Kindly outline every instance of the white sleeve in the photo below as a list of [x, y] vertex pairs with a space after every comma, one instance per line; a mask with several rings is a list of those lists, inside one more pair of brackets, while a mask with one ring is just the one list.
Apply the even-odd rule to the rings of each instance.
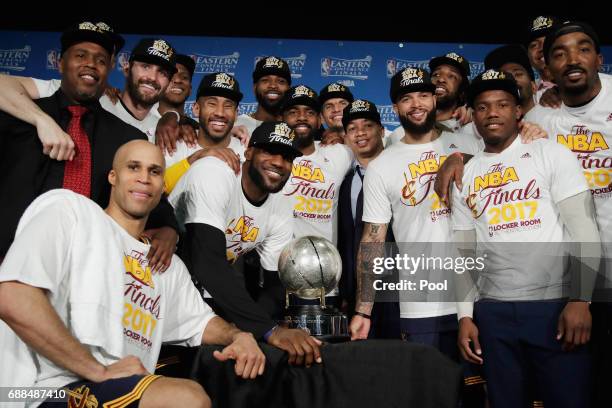
[[[452, 184], [453, 188], [451, 194], [452, 205], [451, 220], [453, 231], [458, 230], [471, 230], [475, 229], [474, 222], [471, 212], [466, 203], [461, 192], [453, 182]], [[467, 181], [464, 176], [463, 185], [463, 189], [467, 188], [465, 181]]]
[[52, 96], [61, 86], [61, 80], [59, 79], [44, 80], [33, 78], [32, 79], [38, 91], [39, 98], [43, 98]]
[[226, 227], [227, 219], [226, 219], [235, 185], [238, 181], [234, 173], [223, 161], [213, 157], [207, 157], [196, 162], [179, 181], [169, 198], [177, 214], [177, 218], [184, 224], [193, 223], [207, 224], [224, 232]]
[[386, 192], [385, 185], [383, 177], [379, 174], [376, 168], [370, 165], [366, 172], [363, 184], [363, 213], [362, 220], [365, 222], [380, 224], [385, 224], [389, 223], [392, 217], [392, 211], [391, 202]]
[[293, 233], [293, 225], [294, 219], [290, 205], [291, 201], [287, 199], [283, 196], [279, 202], [280, 206], [276, 207], [280, 210], [274, 214], [270, 214], [271, 219], [275, 221], [272, 229], [269, 234], [259, 246], [257, 246], [257, 251], [259, 255], [262, 268], [275, 272], [278, 268], [278, 262], [281, 251], [292, 239]]
[[551, 176], [550, 181], [550, 189], [553, 202], [558, 203], [567, 198], [588, 190], [588, 186], [582, 170], [580, 169], [578, 161], [574, 155], [569, 149], [554, 142], [548, 141], [543, 141], [542, 153]]
[[[71, 242], [76, 221], [75, 214], [62, 201], [56, 201], [50, 205], [45, 205], [24, 223], [22, 218], [14, 241], [0, 266], [0, 281], [18, 281], [36, 287], [55, 292], [60, 286], [68, 269], [68, 264]], [[36, 204], [41, 204], [39, 200]]]
[[177, 256], [173, 256], [171, 268], [163, 274], [167, 275], [169, 287], [167, 300], [169, 306], [166, 310], [163, 329], [162, 342], [180, 344], [194, 347], [202, 344], [202, 338], [205, 328], [211, 319], [216, 316], [212, 309], [205, 303], [193, 283], [185, 265]]

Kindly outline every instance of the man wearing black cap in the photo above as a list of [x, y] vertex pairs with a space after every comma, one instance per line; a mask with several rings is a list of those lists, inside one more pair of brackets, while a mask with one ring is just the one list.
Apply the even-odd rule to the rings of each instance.
[[[368, 164], [382, 153], [384, 131], [376, 105], [370, 101], [357, 99], [345, 107], [342, 114], [342, 122], [346, 130], [345, 143], [353, 152], [356, 158], [351, 171], [347, 174], [340, 188], [338, 210], [338, 248], [342, 259], [343, 271], [339, 285], [340, 295], [347, 308], [347, 313], [350, 319], [354, 312], [357, 280], [356, 273], [356, 257], [363, 229], [362, 215], [363, 211], [363, 178], [366, 172]], [[397, 302], [391, 303], [388, 298], [383, 302], [377, 302], [374, 306], [371, 317], [372, 321], [369, 338], [399, 338], [399, 312]], [[394, 242], [390, 229], [386, 241]]]
[[[198, 88], [196, 102], [193, 107], [193, 113], [199, 118], [197, 143], [195, 147], [188, 146], [186, 142], [182, 140], [177, 141], [177, 151], [172, 154], [166, 153], [166, 166], [172, 169], [170, 174], [166, 178], [166, 191], [170, 192], [178, 180], [194, 161], [214, 152], [210, 149], [215, 149], [215, 154], [224, 154], [218, 157], [230, 163], [231, 167], [237, 170], [240, 162], [244, 161], [244, 147], [237, 138], [232, 137], [230, 133], [234, 124], [239, 104], [243, 97], [238, 82], [233, 76], [220, 72], [206, 75], [202, 79]], [[230, 150], [222, 153], [219, 149]]]
[[[429, 63], [431, 75], [431, 81], [435, 86], [436, 104], [437, 108], [435, 117], [437, 126], [444, 130], [452, 132], [460, 132], [477, 139], [480, 137], [475, 136], [471, 123], [464, 126], [456, 117], [457, 109], [463, 107], [465, 102], [465, 98], [464, 94], [469, 84], [470, 69], [469, 62], [464, 57], [453, 52], [444, 55], [432, 58]], [[404, 129], [400, 126], [391, 133], [390, 138], [390, 143], [394, 143], [402, 139], [404, 135]]]
[[[60, 67], [62, 78], [60, 90], [50, 97], [40, 99], [34, 102], [41, 115], [34, 115], [24, 121], [0, 112], [0, 127], [2, 134], [2, 150], [3, 176], [0, 185], [2, 201], [1, 207], [6, 224], [2, 231], [0, 246], [0, 257], [4, 254], [11, 242], [20, 216], [31, 201], [45, 191], [56, 188], [67, 188], [87, 196], [103, 206], [108, 200], [110, 189], [106, 179], [116, 149], [128, 140], [144, 138], [144, 134], [103, 109], [98, 101], [105, 87], [107, 76], [111, 67], [111, 56], [116, 48], [116, 39], [93, 23], [85, 22], [68, 29], [62, 37], [62, 56]], [[76, 147], [74, 156], [71, 161], [56, 161], [39, 139], [38, 133], [44, 134], [44, 129], [37, 128], [39, 116], [45, 114], [70, 135], [72, 142]], [[176, 223], [171, 207], [163, 199], [149, 222], [149, 227], [169, 226], [158, 229], [171, 235], [164, 247], [173, 247], [176, 243]], [[154, 268], [165, 268], [170, 262], [172, 251], [156, 252], [151, 252], [151, 263]]]
[[342, 143], [345, 134], [342, 122], [342, 116], [344, 108], [350, 104], [354, 99], [350, 89], [343, 85], [338, 83], [331, 83], [322, 88], [319, 94], [319, 103], [321, 107], [321, 119], [327, 128], [321, 138], [324, 143], [331, 139], [337, 139]]
[[254, 130], [245, 154], [241, 175], [237, 177], [226, 164], [215, 158], [205, 158], [197, 161], [179, 181], [169, 198], [176, 210], [179, 221], [186, 229], [182, 257], [191, 272], [206, 290], [205, 295], [218, 313], [243, 330], [251, 332], [258, 338], [263, 338], [269, 343], [290, 353], [289, 362], [310, 365], [315, 361], [320, 362], [319, 342], [301, 330], [278, 327], [269, 314], [251, 298], [245, 288], [244, 279], [230, 265], [247, 252], [255, 249], [260, 256], [262, 267], [269, 276], [277, 275], [278, 258], [283, 247], [292, 239], [292, 216], [286, 200], [279, 194], [272, 194], [280, 191], [289, 177], [293, 160], [300, 155], [295, 134], [285, 122], [265, 122]]
[[486, 56], [484, 62], [485, 69], [493, 69], [510, 73], [516, 81], [519, 88], [523, 118], [528, 121], [533, 122], [536, 120], [531, 116], [534, 114], [532, 110], [535, 106], [535, 100], [534, 96], [536, 92], [537, 86], [535, 82], [535, 76], [525, 49], [519, 45], [506, 45], [495, 49]]
[[289, 66], [286, 61], [281, 58], [273, 56], [267, 56], [258, 61], [253, 72], [253, 91], [258, 102], [257, 109], [254, 113], [240, 115], [236, 121], [236, 125], [246, 127], [249, 135], [252, 134], [253, 130], [264, 121], [273, 121], [281, 119], [281, 109], [284, 96], [291, 85], [291, 72]]
[[[518, 86], [512, 76], [500, 71], [487, 70], [473, 80], [468, 93], [468, 103], [474, 110], [474, 122], [485, 143], [485, 150], [472, 158], [465, 167], [462, 189], [454, 188], [452, 222], [456, 242], [473, 251], [477, 241], [479, 253], [486, 253], [484, 268], [479, 272], [478, 283], [462, 287], [476, 289], [467, 296], [467, 302], [458, 304], [460, 326], [458, 344], [465, 360], [484, 365], [489, 399], [493, 407], [519, 407], [531, 405], [527, 387], [528, 373], [535, 376], [535, 392], [542, 397], [544, 406], [559, 407], [589, 407], [590, 391], [588, 342], [591, 321], [588, 304], [600, 258], [599, 237], [591, 195], [580, 169], [571, 153], [552, 141], [541, 139], [525, 145], [520, 142], [518, 124], [520, 111]], [[580, 265], [579, 286], [567, 266], [567, 260], [559, 254], [567, 233], [572, 242], [594, 244], [568, 250], [572, 256], [572, 266]], [[469, 274], [457, 274], [458, 279], [469, 281]]]
[[[434, 246], [430, 243], [443, 243], [450, 241], [450, 210], [442, 204], [433, 190], [436, 172], [440, 165], [449, 155], [478, 151], [478, 146], [474, 140], [435, 128], [436, 104], [435, 87], [431, 81], [428, 72], [419, 68], [407, 67], [394, 75], [391, 80], [390, 97], [395, 111], [399, 116], [405, 135], [400, 141], [386, 148], [368, 167], [364, 180], [363, 195], [363, 215], [364, 229], [357, 261], [358, 269], [357, 273], [358, 283], [356, 313], [351, 322], [351, 332], [353, 340], [367, 338], [375, 290], [373, 283], [373, 257], [385, 257], [384, 245], [389, 225], [393, 218], [392, 230], [400, 251], [400, 256], [439, 256], [444, 258], [447, 254], [441, 244]], [[433, 346], [451, 358], [457, 360], [456, 336], [457, 330], [456, 305], [441, 293], [437, 294], [423, 290], [413, 295], [407, 291], [400, 292], [400, 326], [402, 339]], [[434, 282], [443, 281], [445, 271], [421, 269], [411, 275], [406, 269], [400, 270], [400, 280], [423, 279]]]
[[544, 91], [555, 86], [554, 82], [552, 82], [552, 78], [546, 68], [546, 64], [543, 51], [544, 40], [547, 34], [552, 30], [555, 25], [560, 23], [559, 18], [554, 16], [547, 15], [543, 15], [535, 18], [531, 21], [527, 30], [527, 38], [526, 43], [530, 64], [538, 73], [539, 77], [536, 83], [537, 88], [536, 99], [538, 102]]

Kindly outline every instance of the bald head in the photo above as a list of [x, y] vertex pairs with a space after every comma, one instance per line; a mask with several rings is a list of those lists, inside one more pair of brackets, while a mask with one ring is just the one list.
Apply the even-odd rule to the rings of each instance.
[[133, 140], [121, 146], [115, 154], [111, 170], [108, 176], [108, 180], [112, 187], [109, 208], [114, 209], [120, 209], [122, 214], [126, 214], [135, 219], [145, 219], [159, 202], [164, 188], [164, 177], [165, 161], [161, 151], [156, 145], [144, 140]]
[[151, 160], [161, 167], [165, 169], [165, 159], [160, 149], [156, 145], [144, 140], [133, 140], [122, 145], [115, 153], [113, 160], [112, 168], [116, 170], [118, 165], [127, 161], [145, 157]]

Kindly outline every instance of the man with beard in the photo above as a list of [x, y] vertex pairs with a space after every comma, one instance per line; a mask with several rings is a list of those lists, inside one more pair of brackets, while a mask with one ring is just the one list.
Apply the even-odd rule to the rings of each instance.
[[321, 362], [319, 347], [320, 343], [302, 330], [279, 327], [261, 305], [255, 302], [245, 289], [244, 279], [231, 266], [240, 256], [255, 249], [260, 256], [262, 266], [268, 275], [277, 275], [278, 258], [283, 247], [291, 240], [292, 228], [291, 212], [287, 206], [287, 201], [280, 194], [274, 194], [282, 189], [291, 173], [291, 164], [301, 153], [297, 148], [297, 137], [285, 122], [265, 122], [254, 131], [246, 151], [239, 178], [222, 162], [216, 158], [205, 158], [197, 161], [179, 181], [169, 198], [175, 208], [179, 222], [186, 230], [182, 251], [182, 258], [191, 272], [205, 289], [205, 296], [215, 311], [243, 330], [253, 333], [256, 338], [264, 338], [267, 342], [288, 352], [290, 363], [311, 365], [314, 361]]
[[[436, 87], [435, 92], [437, 104], [437, 109], [435, 119], [437, 124], [442, 130], [472, 134], [471, 123], [462, 128], [461, 124], [455, 117], [455, 113], [458, 108], [464, 105], [464, 93], [469, 83], [470, 68], [469, 63], [465, 58], [453, 52], [441, 56], [433, 58], [429, 63], [431, 75], [431, 81]], [[394, 143], [402, 139], [404, 135], [404, 130], [401, 125], [390, 134], [390, 143]]]
[[281, 110], [282, 104], [285, 94], [291, 85], [291, 74], [290, 69], [286, 61], [281, 58], [273, 56], [269, 56], [263, 58], [258, 61], [253, 72], [253, 90], [258, 103], [257, 110], [253, 113], [240, 115], [237, 119], [235, 125], [245, 127], [249, 135], [253, 134], [254, 129], [264, 121], [275, 121], [281, 119]]
[[189, 147], [186, 142], [182, 140], [177, 141], [175, 154], [166, 153], [166, 164], [170, 173], [165, 177], [166, 191], [171, 192], [178, 180], [196, 160], [209, 154], [213, 154], [230, 164], [233, 169], [238, 173], [240, 162], [244, 161], [244, 147], [237, 138], [230, 135], [236, 116], [238, 105], [243, 96], [238, 83], [233, 76], [225, 73], [212, 73], [203, 77], [198, 89], [196, 102], [193, 107], [193, 112], [199, 119], [199, 129], [196, 147]]
[[510, 73], [514, 78], [519, 88], [520, 101], [522, 117], [531, 122], [536, 121], [537, 112], [535, 100], [535, 94], [537, 87], [535, 81], [535, 76], [525, 49], [519, 45], [506, 45], [495, 49], [486, 56], [484, 62], [485, 69], [493, 69]]
[[[352, 339], [365, 339], [368, 335], [374, 296], [373, 277], [373, 258], [385, 257], [384, 245], [389, 224], [393, 218], [392, 229], [398, 245], [400, 256], [439, 256], [443, 258], [447, 255], [444, 243], [450, 242], [450, 210], [442, 204], [433, 190], [437, 167], [450, 155], [477, 151], [478, 147], [474, 139], [458, 137], [452, 133], [435, 128], [436, 108], [435, 86], [431, 81], [428, 73], [420, 68], [406, 67], [391, 79], [390, 97], [405, 133], [403, 139], [387, 148], [369, 164], [364, 180], [363, 214], [364, 228], [357, 260], [357, 302], [354, 316], [350, 325]], [[458, 360], [456, 343], [457, 325], [455, 304], [425, 291], [414, 296], [404, 291], [400, 293], [400, 327], [403, 340], [432, 345], [454, 360]], [[448, 271], [430, 271], [424, 268], [414, 271], [399, 268], [400, 279], [426, 279], [431, 282], [450, 277], [438, 274]]]
[[[61, 37], [62, 55], [60, 70], [62, 74], [61, 88], [50, 97], [36, 100], [33, 104], [35, 109], [21, 111], [21, 116], [0, 115], [2, 139], [0, 151], [3, 165], [3, 176], [0, 183], [2, 213], [7, 224], [1, 229], [0, 259], [4, 254], [13, 238], [19, 218], [29, 203], [39, 195], [51, 189], [64, 187], [83, 194], [101, 205], [106, 205], [110, 192], [106, 177], [116, 150], [122, 144], [133, 139], [145, 138], [145, 135], [102, 108], [98, 100], [105, 88], [108, 74], [111, 67], [111, 56], [117, 46], [116, 39], [98, 26], [88, 22], [82, 22], [66, 31]], [[152, 269], [164, 269], [169, 265], [176, 242], [176, 223], [172, 209], [164, 198], [151, 216], [146, 234], [153, 239], [153, 249], [149, 252]], [[45, 143], [47, 117], [53, 118], [52, 125], [68, 133], [72, 143], [77, 146], [73, 160], [53, 160], [65, 153]], [[20, 107], [22, 100], [8, 102], [14, 102], [13, 108]], [[46, 125], [38, 127], [41, 122]]]

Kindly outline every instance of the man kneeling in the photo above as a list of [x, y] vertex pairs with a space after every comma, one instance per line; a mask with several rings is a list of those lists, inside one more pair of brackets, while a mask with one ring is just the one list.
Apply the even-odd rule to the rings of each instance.
[[212, 403], [203, 388], [194, 381], [153, 375], [162, 342], [194, 346], [205, 343], [227, 345], [221, 352], [215, 351], [217, 360], [235, 359], [235, 373], [244, 378], [254, 378], [264, 372], [265, 357], [250, 333], [242, 332], [219, 317], [205, 304], [192, 282], [186, 267], [175, 255], [169, 270], [163, 274], [152, 274], [146, 259], [149, 244], [139, 241], [150, 212], [159, 202], [163, 189], [164, 158], [157, 146], [139, 139], [125, 144], [116, 153], [108, 179], [112, 187], [109, 206], [103, 210], [84, 196], [65, 190], [53, 190], [37, 198], [28, 208], [21, 219], [14, 242], [0, 268], [0, 317], [6, 324], [0, 321], [0, 357], [3, 367], [0, 373], [0, 385], [16, 387], [63, 387], [74, 403], [86, 399], [88, 403], [78, 406], [207, 407]]

